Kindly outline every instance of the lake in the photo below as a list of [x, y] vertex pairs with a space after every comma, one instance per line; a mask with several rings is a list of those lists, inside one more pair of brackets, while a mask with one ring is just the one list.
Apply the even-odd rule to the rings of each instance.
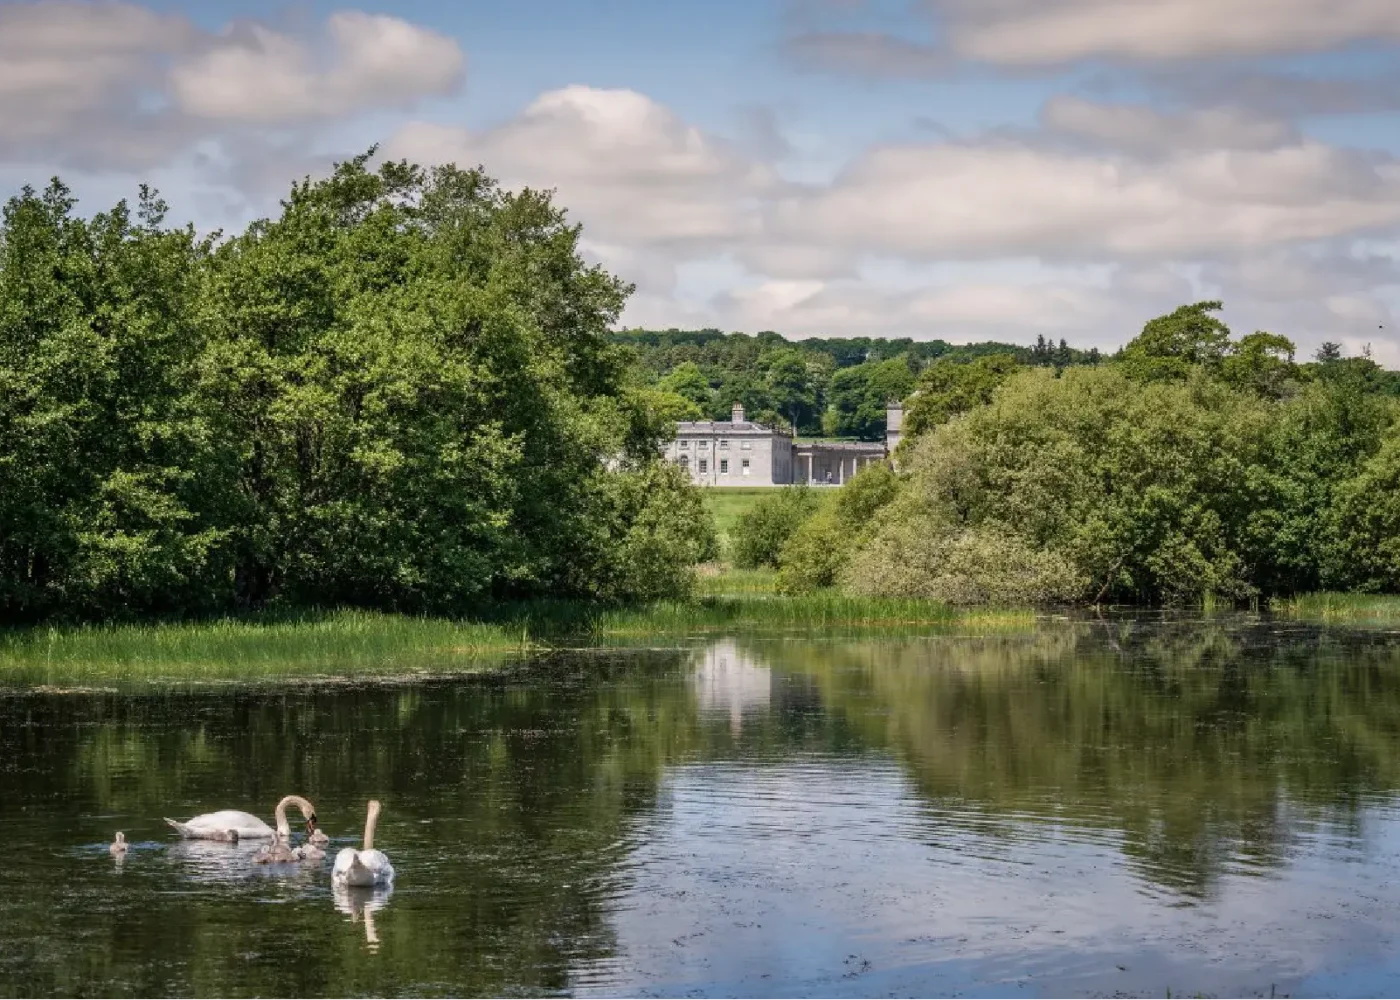
[[[990, 636], [754, 634], [648, 650], [596, 650], [542, 657], [487, 675], [382, 683], [130, 688], [106, 692], [0, 692], [0, 811], [6, 883], [0, 898], [0, 991], [7, 995], [621, 995], [707, 996], [1022, 995], [1396, 995], [1400, 981], [1400, 634], [1236, 617], [1146, 617], [1041, 621], [1034, 630]], [[399, 871], [392, 891], [332, 892], [329, 858], [318, 865], [254, 866], [253, 846], [182, 842], [161, 821], [221, 808], [246, 809], [266, 818], [284, 793], [309, 796], [336, 848], [357, 843], [369, 797], [385, 805], [376, 840]], [[106, 851], [117, 829], [132, 843], [121, 863]]]

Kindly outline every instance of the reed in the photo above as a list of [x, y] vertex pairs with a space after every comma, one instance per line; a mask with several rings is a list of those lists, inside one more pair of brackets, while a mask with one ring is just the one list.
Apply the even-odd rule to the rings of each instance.
[[506, 624], [467, 622], [357, 611], [336, 611], [283, 617], [230, 618], [178, 624], [105, 625], [17, 630], [0, 633], [0, 684], [25, 686], [134, 681], [241, 681], [317, 675], [343, 677], [475, 669], [529, 649], [529, 636]]
[[1400, 596], [1333, 592], [1323, 592], [1275, 600], [1269, 604], [1273, 613], [1304, 620], [1343, 623], [1373, 623], [1380, 624], [1400, 622]]
[[905, 632], [932, 628], [1021, 629], [1035, 622], [1032, 613], [956, 609], [926, 601], [850, 597], [833, 591], [783, 598], [758, 589], [768, 584], [759, 576], [737, 578], [750, 592], [614, 610], [577, 602], [543, 600], [485, 607], [470, 621], [348, 610], [221, 619], [189, 623], [112, 625], [22, 629], [0, 632], [0, 686], [16, 688], [173, 683], [241, 683], [295, 679], [337, 679], [402, 678], [485, 670], [536, 651], [603, 645], [643, 645], [655, 639], [670, 641], [720, 632], [877, 630]]

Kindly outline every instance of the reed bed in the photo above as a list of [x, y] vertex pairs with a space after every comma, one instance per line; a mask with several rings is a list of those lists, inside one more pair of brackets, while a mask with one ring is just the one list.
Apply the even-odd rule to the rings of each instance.
[[13, 685], [181, 680], [188, 681], [256, 680], [309, 675], [353, 676], [480, 668], [494, 661], [529, 650], [528, 635], [505, 624], [457, 621], [357, 611], [339, 611], [282, 618], [234, 618], [175, 624], [106, 625], [18, 630], [0, 633], [0, 684]]
[[1340, 623], [1372, 623], [1377, 624], [1400, 623], [1400, 596], [1350, 593], [1322, 592], [1272, 602], [1269, 609], [1274, 613], [1305, 620]]
[[1024, 611], [961, 610], [927, 601], [859, 598], [831, 592], [784, 598], [762, 590], [763, 579], [757, 576], [737, 578], [750, 591], [614, 610], [576, 602], [538, 601], [482, 608], [472, 621], [347, 610], [176, 623], [37, 628], [0, 631], [0, 688], [127, 686], [145, 683], [214, 683], [274, 681], [297, 678], [349, 680], [481, 671], [538, 651], [596, 646], [643, 645], [658, 639], [670, 642], [722, 632], [877, 630], [906, 633], [914, 629], [1019, 629], [1034, 624], [1034, 615]]
[[1035, 624], [1031, 611], [973, 610], [960, 609], [929, 601], [855, 597], [832, 591], [789, 597], [715, 598], [685, 603], [659, 603], [642, 610], [626, 610], [602, 613], [596, 628], [601, 636], [685, 635], [734, 629], [759, 630], [883, 628], [904, 630], [932, 626], [980, 627], [984, 628], [1023, 627]]

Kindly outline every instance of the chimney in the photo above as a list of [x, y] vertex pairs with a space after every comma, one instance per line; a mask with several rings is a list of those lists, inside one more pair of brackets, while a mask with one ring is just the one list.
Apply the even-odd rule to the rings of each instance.
[[745, 418], [744, 406], [739, 402], [734, 402], [732, 410], [732, 422], [736, 424], [744, 422]]

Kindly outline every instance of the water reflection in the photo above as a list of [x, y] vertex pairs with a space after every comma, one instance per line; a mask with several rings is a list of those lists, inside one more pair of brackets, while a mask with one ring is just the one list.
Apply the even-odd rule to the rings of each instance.
[[[833, 995], [883, 993], [1221, 993], [1400, 990], [1383, 956], [1400, 948], [1400, 658], [1394, 637], [1245, 620], [1065, 622], [1024, 634], [979, 637], [733, 638], [687, 651], [556, 657], [490, 677], [403, 686], [0, 698], [0, 794], [15, 870], [0, 904], [0, 991], [27, 994], [564, 994]], [[285, 787], [305, 788], [328, 829], [357, 831], [367, 797], [393, 798], [380, 835], [408, 882], [384, 920], [391, 890], [331, 890], [327, 865], [253, 865], [257, 845], [174, 840], [159, 817], [197, 813], [202, 803], [274, 801]], [[119, 882], [94, 848], [123, 828], [134, 843]], [[338, 932], [345, 920], [365, 925], [365, 942]]]
[[723, 640], [701, 650], [692, 677], [698, 707], [702, 712], [721, 714], [728, 718], [731, 732], [737, 736], [742, 730], [743, 717], [746, 712], [762, 712], [770, 706], [772, 678], [771, 670], [743, 652], [733, 640]]
[[354, 924], [363, 921], [367, 948], [372, 952], [379, 951], [379, 938], [374, 925], [375, 913], [386, 907], [393, 891], [392, 886], [370, 887], [350, 887], [336, 884], [332, 889], [335, 908], [340, 912], [348, 915]]

